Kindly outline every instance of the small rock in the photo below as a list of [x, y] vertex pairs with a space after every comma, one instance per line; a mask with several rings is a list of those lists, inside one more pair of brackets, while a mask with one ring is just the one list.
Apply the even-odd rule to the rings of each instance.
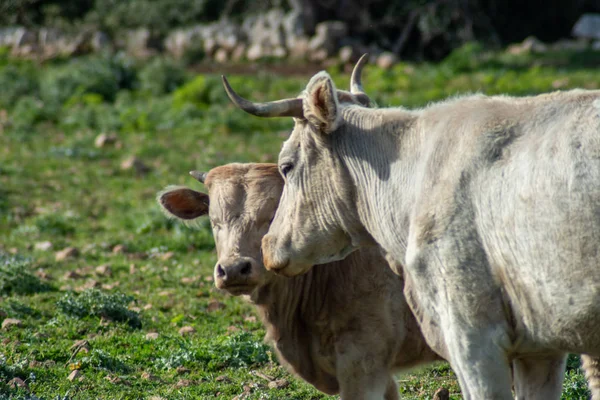
[[9, 387], [15, 389], [19, 388], [29, 391], [29, 388], [26, 382], [21, 379], [21, 378], [16, 377], [9, 381]]
[[81, 351], [85, 352], [83, 353], [88, 353], [90, 349], [88, 340], [83, 339], [75, 342], [70, 348], [73, 354], [74, 355]]
[[339, 58], [342, 63], [347, 64], [352, 62], [355, 55], [355, 52], [352, 46], [346, 45], [348, 46], [343, 46], [339, 51]]
[[586, 14], [583, 14], [575, 24], [572, 30], [572, 35], [576, 37], [598, 39], [600, 39], [600, 14], [595, 14], [590, 13]]
[[449, 400], [449, 393], [448, 389], [444, 388], [440, 388], [434, 393], [433, 400]]
[[95, 269], [96, 274], [102, 276], [108, 276], [108, 277], [112, 276], [112, 270], [110, 266], [108, 265], [99, 265], [101, 266], [97, 266]]
[[[186, 374], [190, 372], [190, 369], [187, 368], [182, 366], [180, 366], [176, 368], [176, 373], [179, 375]], [[218, 381], [219, 377], [216, 377], [217, 381]]]
[[153, 305], [151, 304], [146, 304], [143, 308], [144, 310], [148, 310], [153, 308]]
[[255, 316], [248, 316], [244, 318], [244, 321], [254, 323], [252, 322], [256, 322], [256, 320], [257, 320]]
[[192, 334], [196, 332], [196, 329], [191, 326], [185, 326], [181, 328], [178, 331], [180, 335], [187, 335]]
[[52, 245], [53, 244], [49, 241], [43, 241], [35, 244], [35, 247], [34, 245], [35, 250], [44, 251], [51, 249]]
[[384, 69], [388, 69], [392, 67], [397, 61], [397, 59], [396, 55], [390, 52], [385, 52], [378, 56], [376, 64], [381, 68]]
[[68, 379], [71, 381], [73, 381], [78, 378], [82, 377], [82, 373], [78, 369], [74, 370], [69, 374]]
[[231, 382], [231, 380], [228, 376], [224, 375], [222, 375], [215, 378], [215, 381], [220, 382]]
[[160, 258], [161, 260], [165, 261], [170, 259], [175, 255], [174, 252], [170, 251], [161, 255]]
[[150, 172], [150, 168], [138, 158], [133, 156], [126, 159], [122, 162], [120, 166], [122, 170], [133, 170], [139, 175], [144, 175]]
[[175, 386], [178, 388], [191, 386], [193, 383], [191, 380], [187, 379], [182, 379], [178, 381]]
[[[107, 290], [111, 290], [120, 285], [120, 283], [119, 281], [115, 281], [115, 282], [108, 284], [102, 284], [102, 289]], [[134, 312], [136, 308], [139, 310], [139, 308], [135, 307], [134, 307], [130, 309], [132, 309]]]
[[240, 44], [236, 46], [232, 52], [231, 56], [231, 60], [234, 62], [238, 62], [242, 60], [244, 58], [247, 49], [245, 44]]
[[228, 60], [228, 55], [227, 50], [223, 49], [225, 48], [219, 48], [221, 49], [217, 50], [214, 56], [215, 61], [222, 64], [226, 63]]
[[23, 325], [22, 321], [18, 319], [11, 318], [7, 318], [3, 320], [2, 325], [1, 324], [2, 329], [8, 329], [14, 327], [22, 327]]
[[232, 325], [227, 328], [227, 332], [231, 333], [235, 332], [240, 331], [240, 328], [237, 327]]
[[289, 381], [288, 381], [284, 379], [279, 379], [268, 383], [268, 387], [271, 389], [281, 389], [286, 387], [290, 385]]
[[141, 375], [141, 378], [145, 380], [154, 381], [158, 380], [158, 377], [154, 375], [147, 372], [143, 372]]
[[145, 338], [148, 340], [156, 340], [159, 336], [160, 335], [156, 332], [150, 332], [146, 334]]
[[207, 310], [208, 312], [212, 312], [223, 309], [225, 308], [225, 304], [222, 303], [215, 300], [211, 300], [207, 306]]
[[76, 248], [72, 247], [68, 247], [64, 249], [55, 253], [55, 260], [58, 261], [63, 261], [69, 258], [71, 258], [75, 257], [79, 254], [79, 250]]
[[184, 277], [180, 280], [182, 284], [191, 284], [197, 281], [197, 277]]
[[87, 282], [80, 286], [75, 289], [77, 292], [81, 292], [86, 290], [95, 288], [99, 288], [103, 285], [98, 281], [94, 280], [88, 280]]
[[160, 396], [152, 396], [147, 399], [149, 400], [164, 400], [166, 399]]
[[64, 278], [65, 279], [80, 279], [83, 277], [76, 271], [69, 271], [65, 273]]
[[108, 134], [104, 133], [100, 134], [96, 138], [94, 143], [96, 148], [100, 148], [104, 147], [108, 145], [112, 145], [116, 143], [118, 139], [117, 135], [113, 133]]
[[42, 269], [38, 269], [35, 273], [36, 276], [42, 280], [51, 280], [52, 278], [46, 271]]
[[119, 245], [115, 245], [112, 249], [112, 253], [115, 254], [122, 254], [126, 252], [126, 246], [122, 244], [117, 244]]

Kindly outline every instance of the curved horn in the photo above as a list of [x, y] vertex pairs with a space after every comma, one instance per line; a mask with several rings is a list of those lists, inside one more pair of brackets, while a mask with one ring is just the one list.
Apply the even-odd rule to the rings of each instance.
[[195, 170], [189, 172], [190, 175], [197, 180], [202, 183], [204, 183], [207, 175], [207, 173], [205, 172], [195, 171]]
[[370, 99], [364, 91], [362, 86], [361, 77], [362, 71], [368, 60], [368, 55], [366, 52], [358, 61], [354, 68], [351, 76], [350, 91], [357, 99], [360, 102], [367, 107], [371, 105]]
[[300, 118], [303, 118], [303, 114], [302, 99], [297, 98], [281, 100], [265, 103], [254, 103], [247, 100], [238, 95], [231, 87], [225, 76], [222, 76], [223, 84], [228, 96], [233, 103], [239, 108], [250, 114], [261, 117], [281, 117], [288, 116]]

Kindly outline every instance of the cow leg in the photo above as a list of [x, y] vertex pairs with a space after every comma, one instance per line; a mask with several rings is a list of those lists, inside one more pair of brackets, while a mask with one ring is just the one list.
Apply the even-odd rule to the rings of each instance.
[[582, 367], [585, 372], [585, 374], [592, 397], [590, 397], [594, 400], [600, 400], [600, 357], [593, 356], [587, 355], [581, 355], [582, 363]]
[[387, 400], [399, 400], [399, 396], [398, 387], [396, 380], [393, 375], [390, 374], [388, 379], [388, 383], [385, 394], [384, 399]]
[[[429, 347], [449, 361], [458, 378], [464, 399], [477, 400], [512, 400], [512, 381], [510, 364], [507, 354], [512, 345], [510, 326], [507, 321], [502, 294], [486, 265], [486, 256], [477, 248], [464, 246], [474, 241], [461, 241], [450, 236], [449, 240], [439, 240], [435, 243], [421, 248], [416, 247], [407, 249], [405, 274], [407, 281], [405, 292], [407, 300], [418, 320]], [[463, 247], [457, 248], [461, 243]]]
[[529, 400], [536, 399], [545, 400], [560, 399], [566, 364], [566, 354], [557, 354], [550, 356], [540, 357], [518, 358], [513, 360], [514, 374], [514, 384], [516, 400]]

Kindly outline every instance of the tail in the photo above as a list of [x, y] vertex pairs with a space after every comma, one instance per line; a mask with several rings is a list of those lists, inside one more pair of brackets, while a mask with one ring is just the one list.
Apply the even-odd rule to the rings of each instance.
[[595, 357], [587, 355], [581, 355], [582, 363], [582, 367], [585, 372], [585, 374], [588, 384], [590, 390], [592, 395], [592, 400], [600, 400], [600, 357]]

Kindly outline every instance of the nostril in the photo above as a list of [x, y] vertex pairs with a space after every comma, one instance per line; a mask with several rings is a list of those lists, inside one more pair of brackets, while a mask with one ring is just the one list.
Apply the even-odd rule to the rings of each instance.
[[216, 270], [217, 277], [221, 277], [219, 278], [225, 277], [226, 274], [225, 271], [220, 264], [218, 264]]
[[250, 273], [251, 271], [251, 263], [249, 262], [245, 262], [240, 270], [240, 274], [242, 275], [246, 275]]

